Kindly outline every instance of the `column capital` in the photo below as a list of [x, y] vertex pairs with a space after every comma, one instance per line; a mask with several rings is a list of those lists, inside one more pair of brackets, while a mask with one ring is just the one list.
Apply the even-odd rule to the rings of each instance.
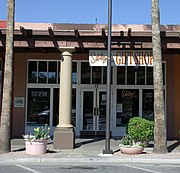
[[61, 53], [63, 56], [72, 56], [72, 53], [75, 52], [76, 48], [75, 50], [75, 47], [59, 47], [58, 49]]

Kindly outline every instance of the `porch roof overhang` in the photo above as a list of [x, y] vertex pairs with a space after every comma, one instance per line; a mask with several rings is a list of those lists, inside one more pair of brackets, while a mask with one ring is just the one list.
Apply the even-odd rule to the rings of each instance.
[[[54, 53], [59, 52], [58, 47], [76, 47], [76, 53], [81, 53], [87, 52], [91, 49], [107, 49], [107, 39], [108, 35], [107, 26], [105, 25], [87, 25], [79, 24], [81, 25], [73, 24], [69, 25], [67, 24], [53, 25], [49, 25], [45, 28], [39, 28], [41, 29], [27, 27], [26, 25], [16, 25], [14, 32], [14, 52], [24, 53], [25, 52]], [[138, 25], [129, 25], [125, 26], [121, 25], [113, 25], [112, 36], [112, 49], [152, 49], [152, 34], [150, 25], [140, 25], [138, 28]], [[180, 53], [180, 26], [161, 26], [161, 30], [162, 50], [165, 52], [175, 52]], [[6, 29], [0, 29], [0, 51], [5, 51], [5, 45]]]

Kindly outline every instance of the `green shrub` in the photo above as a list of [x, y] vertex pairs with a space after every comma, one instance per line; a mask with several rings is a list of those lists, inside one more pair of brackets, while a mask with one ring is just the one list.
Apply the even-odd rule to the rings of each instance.
[[131, 138], [135, 141], [148, 141], [153, 140], [154, 132], [154, 122], [140, 117], [134, 117], [130, 119], [128, 124], [127, 131], [129, 136], [131, 136]]

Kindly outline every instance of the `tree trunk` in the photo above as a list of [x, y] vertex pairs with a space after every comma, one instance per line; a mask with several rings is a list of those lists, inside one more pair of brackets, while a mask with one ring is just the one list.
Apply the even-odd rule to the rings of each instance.
[[13, 70], [13, 46], [14, 38], [13, 40], [14, 30], [14, 14], [15, 4], [15, 0], [8, 0], [7, 5], [8, 14], [7, 18], [6, 43], [5, 65], [4, 70], [4, 80], [3, 85], [2, 104], [1, 118], [0, 131], [0, 136], [1, 134], [0, 141], [0, 153], [6, 153], [11, 151], [10, 142], [11, 121], [12, 103], [12, 90]]
[[153, 70], [154, 80], [154, 118], [155, 122], [154, 133], [154, 145], [153, 152], [156, 153], [167, 153], [167, 141], [166, 130], [164, 108], [163, 84], [162, 65], [162, 56], [161, 47], [160, 28], [160, 17], [159, 4], [159, 0], [152, 0], [152, 7], [151, 11], [152, 23], [152, 40], [153, 48], [154, 66]]

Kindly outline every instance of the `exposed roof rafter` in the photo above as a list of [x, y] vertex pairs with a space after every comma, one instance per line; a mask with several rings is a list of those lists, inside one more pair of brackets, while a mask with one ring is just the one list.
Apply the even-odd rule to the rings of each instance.
[[50, 37], [54, 37], [54, 32], [52, 28], [50, 27], [48, 27], [48, 29]]
[[22, 26], [20, 26], [20, 30], [23, 36], [26, 37], [28, 36], [27, 30]]
[[79, 38], [80, 36], [78, 29], [74, 29], [74, 33], [76, 38]]
[[131, 28], [128, 28], [128, 30], [127, 37], [130, 38], [131, 36]]
[[105, 30], [106, 29], [102, 28], [102, 38], [106, 38], [106, 35]]

